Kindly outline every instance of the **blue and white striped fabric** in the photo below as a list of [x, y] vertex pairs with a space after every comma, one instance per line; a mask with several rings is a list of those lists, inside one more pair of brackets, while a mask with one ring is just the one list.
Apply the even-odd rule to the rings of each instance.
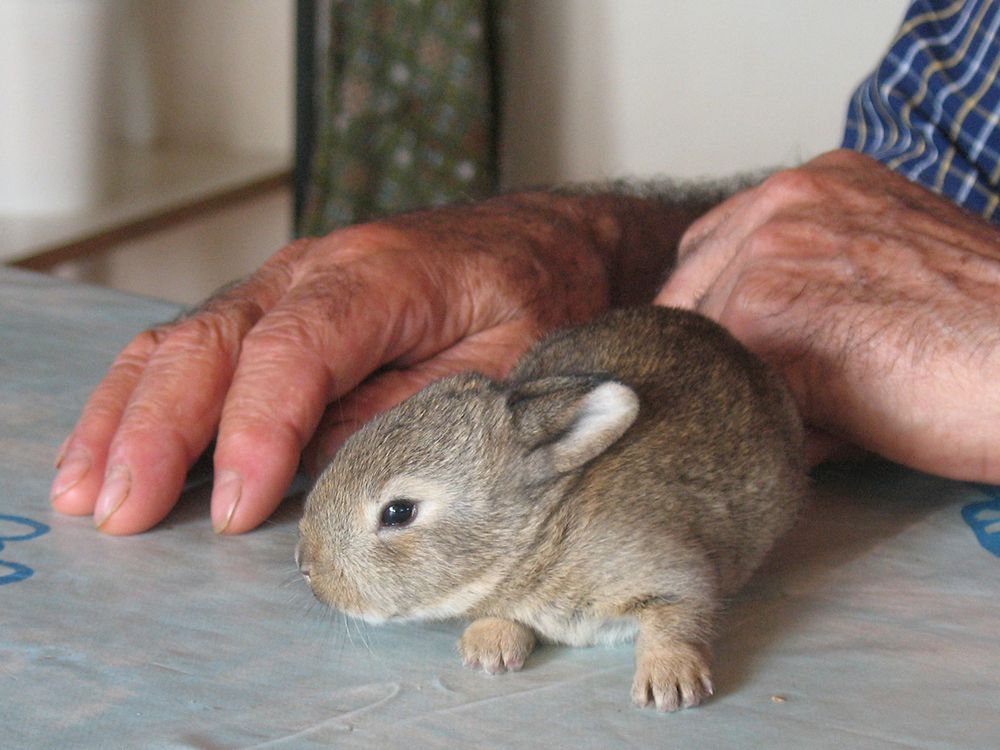
[[843, 146], [869, 154], [898, 172], [1000, 225], [1000, 53], [1000, 4], [994, 0], [914, 0], [894, 41], [873, 75], [864, 81], [850, 102]]

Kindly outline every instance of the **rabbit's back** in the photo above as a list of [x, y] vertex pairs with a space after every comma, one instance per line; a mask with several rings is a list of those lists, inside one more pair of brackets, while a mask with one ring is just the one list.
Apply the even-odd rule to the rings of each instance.
[[718, 324], [694, 312], [650, 306], [612, 311], [588, 325], [552, 334], [527, 354], [509, 376], [509, 383], [562, 374], [588, 374], [611, 377], [633, 388], [640, 397], [640, 416], [621, 440], [595, 462], [582, 485], [588, 496], [586, 502], [605, 506], [608, 522], [687, 529], [701, 540], [720, 571], [720, 586], [726, 594], [741, 586], [779, 536], [790, 527], [801, 506], [807, 487], [801, 418], [787, 388], [781, 379]]

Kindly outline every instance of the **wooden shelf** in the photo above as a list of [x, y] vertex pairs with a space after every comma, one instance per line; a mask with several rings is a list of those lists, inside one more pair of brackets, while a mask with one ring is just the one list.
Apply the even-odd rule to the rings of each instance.
[[47, 269], [58, 263], [100, 250], [209, 210], [287, 185], [290, 181], [290, 157], [286, 154], [237, 152], [183, 147], [156, 149], [120, 148], [110, 153], [106, 196], [93, 207], [80, 213], [53, 215], [28, 215], [0, 214], [0, 262], [32, 269]]

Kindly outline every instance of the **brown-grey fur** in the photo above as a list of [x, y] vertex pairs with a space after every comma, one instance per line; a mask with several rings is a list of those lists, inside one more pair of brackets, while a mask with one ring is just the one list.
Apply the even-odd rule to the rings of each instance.
[[[759, 565], [778, 537], [792, 525], [806, 493], [802, 422], [783, 382], [718, 325], [695, 313], [650, 306], [610, 312], [590, 324], [550, 335], [533, 348], [502, 383], [473, 373], [438, 381], [359, 430], [340, 450], [310, 492], [301, 526], [300, 565], [317, 597], [351, 614], [375, 620], [459, 616], [474, 618], [458, 647], [466, 662], [492, 672], [519, 668], [539, 637], [578, 645], [637, 634], [633, 700], [668, 710], [696, 704], [711, 692], [708, 649], [721, 598], [737, 590]], [[415, 521], [404, 527], [379, 527], [380, 510], [401, 492], [416, 503]]]

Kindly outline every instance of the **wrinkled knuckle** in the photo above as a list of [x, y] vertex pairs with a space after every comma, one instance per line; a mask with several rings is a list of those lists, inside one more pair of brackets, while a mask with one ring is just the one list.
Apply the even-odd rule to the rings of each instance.
[[122, 414], [121, 392], [112, 393], [105, 389], [94, 392], [88, 401], [85, 413], [85, 422], [101, 422], [118, 423]]
[[136, 401], [131, 403], [126, 408], [118, 432], [120, 438], [128, 442], [138, 433], [147, 431], [158, 421], [155, 417], [158, 413], [149, 401]]
[[312, 348], [311, 339], [307, 332], [309, 326], [295, 314], [284, 314], [280, 316], [272, 316], [260, 325], [249, 332], [242, 343], [241, 359], [255, 361], [267, 356], [278, 349], [284, 349], [291, 345], [301, 344], [304, 348]]
[[155, 349], [149, 355], [148, 366], [158, 372], [173, 372], [179, 367], [183, 368], [195, 363], [216, 362], [224, 360], [233, 361], [239, 348], [239, 332], [232, 322], [221, 316], [210, 314], [200, 314], [176, 323], [164, 334]]
[[143, 370], [151, 358], [161, 345], [168, 335], [169, 327], [161, 327], [144, 331], [135, 336], [116, 357], [111, 370], [120, 372], [135, 372]]
[[260, 318], [264, 310], [255, 297], [252, 287], [256, 282], [255, 277], [223, 287], [202, 303], [200, 307], [194, 314], [182, 318], [179, 323], [194, 319], [211, 319], [230, 324], [244, 322], [251, 322]]
[[173, 330], [166, 343], [186, 349], [199, 348], [215, 343], [223, 337], [220, 322], [220, 316], [213, 313], [205, 313], [189, 318], [179, 323]]
[[171, 421], [165, 420], [164, 415], [170, 413], [169, 407], [158, 399], [146, 398], [131, 401], [124, 410], [118, 432], [118, 437], [129, 443], [139, 435], [144, 435], [153, 432], [157, 433], [158, 437], [162, 437], [162, 432], [171, 430]]
[[216, 351], [226, 348], [232, 340], [240, 338], [237, 325], [227, 314], [216, 311], [206, 311], [181, 322], [173, 329], [164, 344], [164, 349], [168, 346], [188, 352]]
[[289, 351], [297, 351], [303, 354], [324, 352], [327, 338], [324, 322], [311, 315], [308, 309], [284, 311], [280, 314], [271, 315], [246, 335], [241, 348], [241, 361], [258, 363], [270, 361], [279, 354], [286, 356]]

